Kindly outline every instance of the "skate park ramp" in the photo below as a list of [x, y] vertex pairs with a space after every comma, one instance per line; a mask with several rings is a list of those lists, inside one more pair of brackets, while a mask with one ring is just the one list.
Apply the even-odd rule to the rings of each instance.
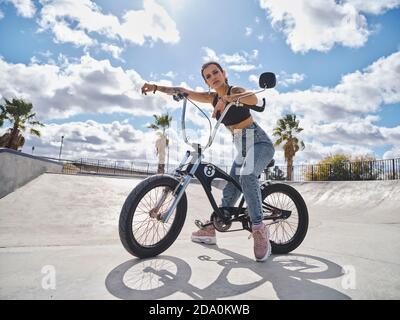
[[62, 164], [41, 158], [7, 148], [0, 148], [0, 199], [9, 193], [22, 186], [33, 179], [46, 172], [58, 173], [62, 173]]
[[[0, 299], [244, 299], [400, 299], [400, 293], [400, 181], [334, 182], [291, 183], [303, 196], [308, 206], [310, 221], [308, 234], [299, 248], [287, 255], [273, 255], [264, 263], [254, 262], [252, 242], [245, 231], [217, 234], [218, 244], [213, 247], [190, 242], [190, 233], [195, 230], [194, 219], [208, 219], [212, 209], [200, 184], [192, 184], [187, 188], [188, 211], [185, 225], [177, 241], [161, 255], [155, 258], [140, 260], [126, 252], [119, 240], [118, 229], [119, 213], [126, 197], [142, 178], [119, 178], [84, 175], [66, 175], [45, 173], [0, 199]], [[213, 188], [213, 193], [217, 200], [222, 194], [220, 188]]]

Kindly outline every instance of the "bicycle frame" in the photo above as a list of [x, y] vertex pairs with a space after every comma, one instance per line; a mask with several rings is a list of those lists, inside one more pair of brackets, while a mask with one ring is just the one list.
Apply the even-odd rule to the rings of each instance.
[[[174, 178], [183, 178], [183, 179], [174, 192], [175, 196], [175, 199], [166, 213], [162, 216], [162, 221], [166, 223], [169, 219], [174, 211], [191, 180], [195, 177], [198, 179], [203, 186], [211, 205], [214, 210], [220, 218], [224, 217], [215, 200], [211, 192], [211, 184], [213, 179], [220, 178], [232, 183], [242, 192], [241, 186], [229, 175], [216, 166], [210, 163], [202, 163], [204, 151], [209, 148], [214, 140], [216, 133], [224, 117], [229, 110], [230, 107], [235, 104], [238, 105], [238, 101], [229, 103], [222, 114], [209, 137], [208, 142], [204, 147], [197, 143], [190, 143], [186, 135], [185, 118], [186, 112], [187, 98], [185, 95], [183, 99], [182, 119], [181, 123], [182, 129], [183, 140], [195, 150], [187, 152], [176, 170], [175, 168]], [[214, 174], [207, 174], [204, 172], [206, 168]], [[244, 201], [243, 196], [239, 206], [243, 206]], [[185, 166], [186, 166], [186, 170], [180, 170]], [[161, 201], [156, 207], [160, 206], [162, 202]], [[190, 159], [189, 164], [187, 161]]]
[[[224, 209], [235, 209], [235, 212], [231, 212], [228, 218], [217, 204], [211, 191], [212, 189], [212, 181], [215, 179], [221, 179], [232, 183], [242, 194], [242, 190], [241, 185], [228, 174], [218, 167], [213, 164], [206, 162], [202, 162], [203, 156], [202, 154], [199, 155], [195, 152], [187, 151], [185, 156], [180, 165], [175, 171], [174, 177], [181, 180], [181, 182], [174, 191], [175, 199], [170, 208], [162, 216], [161, 220], [166, 222], [172, 214], [191, 180], [195, 177], [201, 184], [215, 213], [221, 220], [227, 223], [238, 221], [242, 222], [243, 228], [249, 231], [251, 231], [250, 227], [240, 214], [244, 213], [243, 207], [245, 199], [243, 193], [238, 206], [226, 208]], [[273, 220], [273, 222], [279, 219], [286, 219], [291, 215], [291, 211], [283, 210], [270, 205], [263, 203], [263, 208], [271, 212], [271, 215], [262, 219], [265, 220]], [[164, 196], [162, 196], [160, 201], [160, 207], [163, 201]], [[187, 161], [191, 155], [193, 161], [187, 162]], [[211, 222], [202, 226], [205, 227], [212, 224]], [[259, 188], [263, 188], [265, 184], [261, 184]], [[267, 186], [272, 182], [266, 181]], [[169, 190], [165, 190], [166, 194]], [[232, 215], [236, 216], [232, 219]], [[238, 230], [230, 230], [234, 232]]]

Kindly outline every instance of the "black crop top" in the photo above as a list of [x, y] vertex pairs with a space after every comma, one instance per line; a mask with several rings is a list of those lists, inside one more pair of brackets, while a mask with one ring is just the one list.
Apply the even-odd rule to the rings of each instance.
[[[237, 107], [236, 105], [232, 105], [222, 121], [222, 122], [225, 126], [229, 126], [237, 124], [250, 117], [251, 116], [249, 108], [245, 107]], [[218, 95], [217, 93], [214, 97], [214, 98], [212, 103], [215, 109], [215, 107], [218, 101]], [[221, 115], [221, 112], [217, 112], [216, 117], [218, 121]], [[231, 95], [230, 94], [232, 87], [231, 85], [228, 90], [227, 95]]]

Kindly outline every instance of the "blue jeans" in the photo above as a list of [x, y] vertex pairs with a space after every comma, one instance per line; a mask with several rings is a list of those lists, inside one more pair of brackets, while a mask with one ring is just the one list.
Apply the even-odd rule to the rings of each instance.
[[[254, 123], [244, 129], [238, 130], [233, 134], [233, 141], [238, 153], [233, 163], [230, 174], [233, 179], [241, 185], [252, 224], [261, 224], [263, 217], [261, 193], [258, 177], [273, 158], [275, 150], [271, 141], [268, 136], [258, 124]], [[240, 190], [231, 182], [228, 182], [223, 191], [223, 196], [220, 207], [233, 207], [241, 194]]]

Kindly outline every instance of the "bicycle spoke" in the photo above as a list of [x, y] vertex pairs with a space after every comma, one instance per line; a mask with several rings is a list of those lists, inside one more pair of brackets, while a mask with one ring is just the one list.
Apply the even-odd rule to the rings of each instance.
[[[290, 242], [296, 232], [298, 225], [299, 218], [296, 205], [290, 197], [284, 193], [280, 192], [275, 192], [270, 194], [263, 200], [263, 204], [272, 207], [277, 208], [281, 210], [286, 210], [291, 212], [290, 217], [284, 220], [279, 221], [270, 224], [270, 239], [276, 243], [283, 244]], [[267, 209], [263, 209], [265, 214], [269, 215], [273, 212]]]
[[[137, 207], [132, 223], [132, 231], [137, 242], [144, 246], [153, 246], [163, 239], [169, 231], [175, 218], [175, 210], [166, 224], [154, 217], [150, 217], [150, 210], [154, 209], [159, 204], [159, 209], [157, 214], [161, 215], [165, 214], [175, 198], [171, 195], [173, 191], [169, 188], [164, 186], [160, 186], [149, 191], [141, 200]], [[159, 203], [163, 196], [165, 198], [163, 203]]]

